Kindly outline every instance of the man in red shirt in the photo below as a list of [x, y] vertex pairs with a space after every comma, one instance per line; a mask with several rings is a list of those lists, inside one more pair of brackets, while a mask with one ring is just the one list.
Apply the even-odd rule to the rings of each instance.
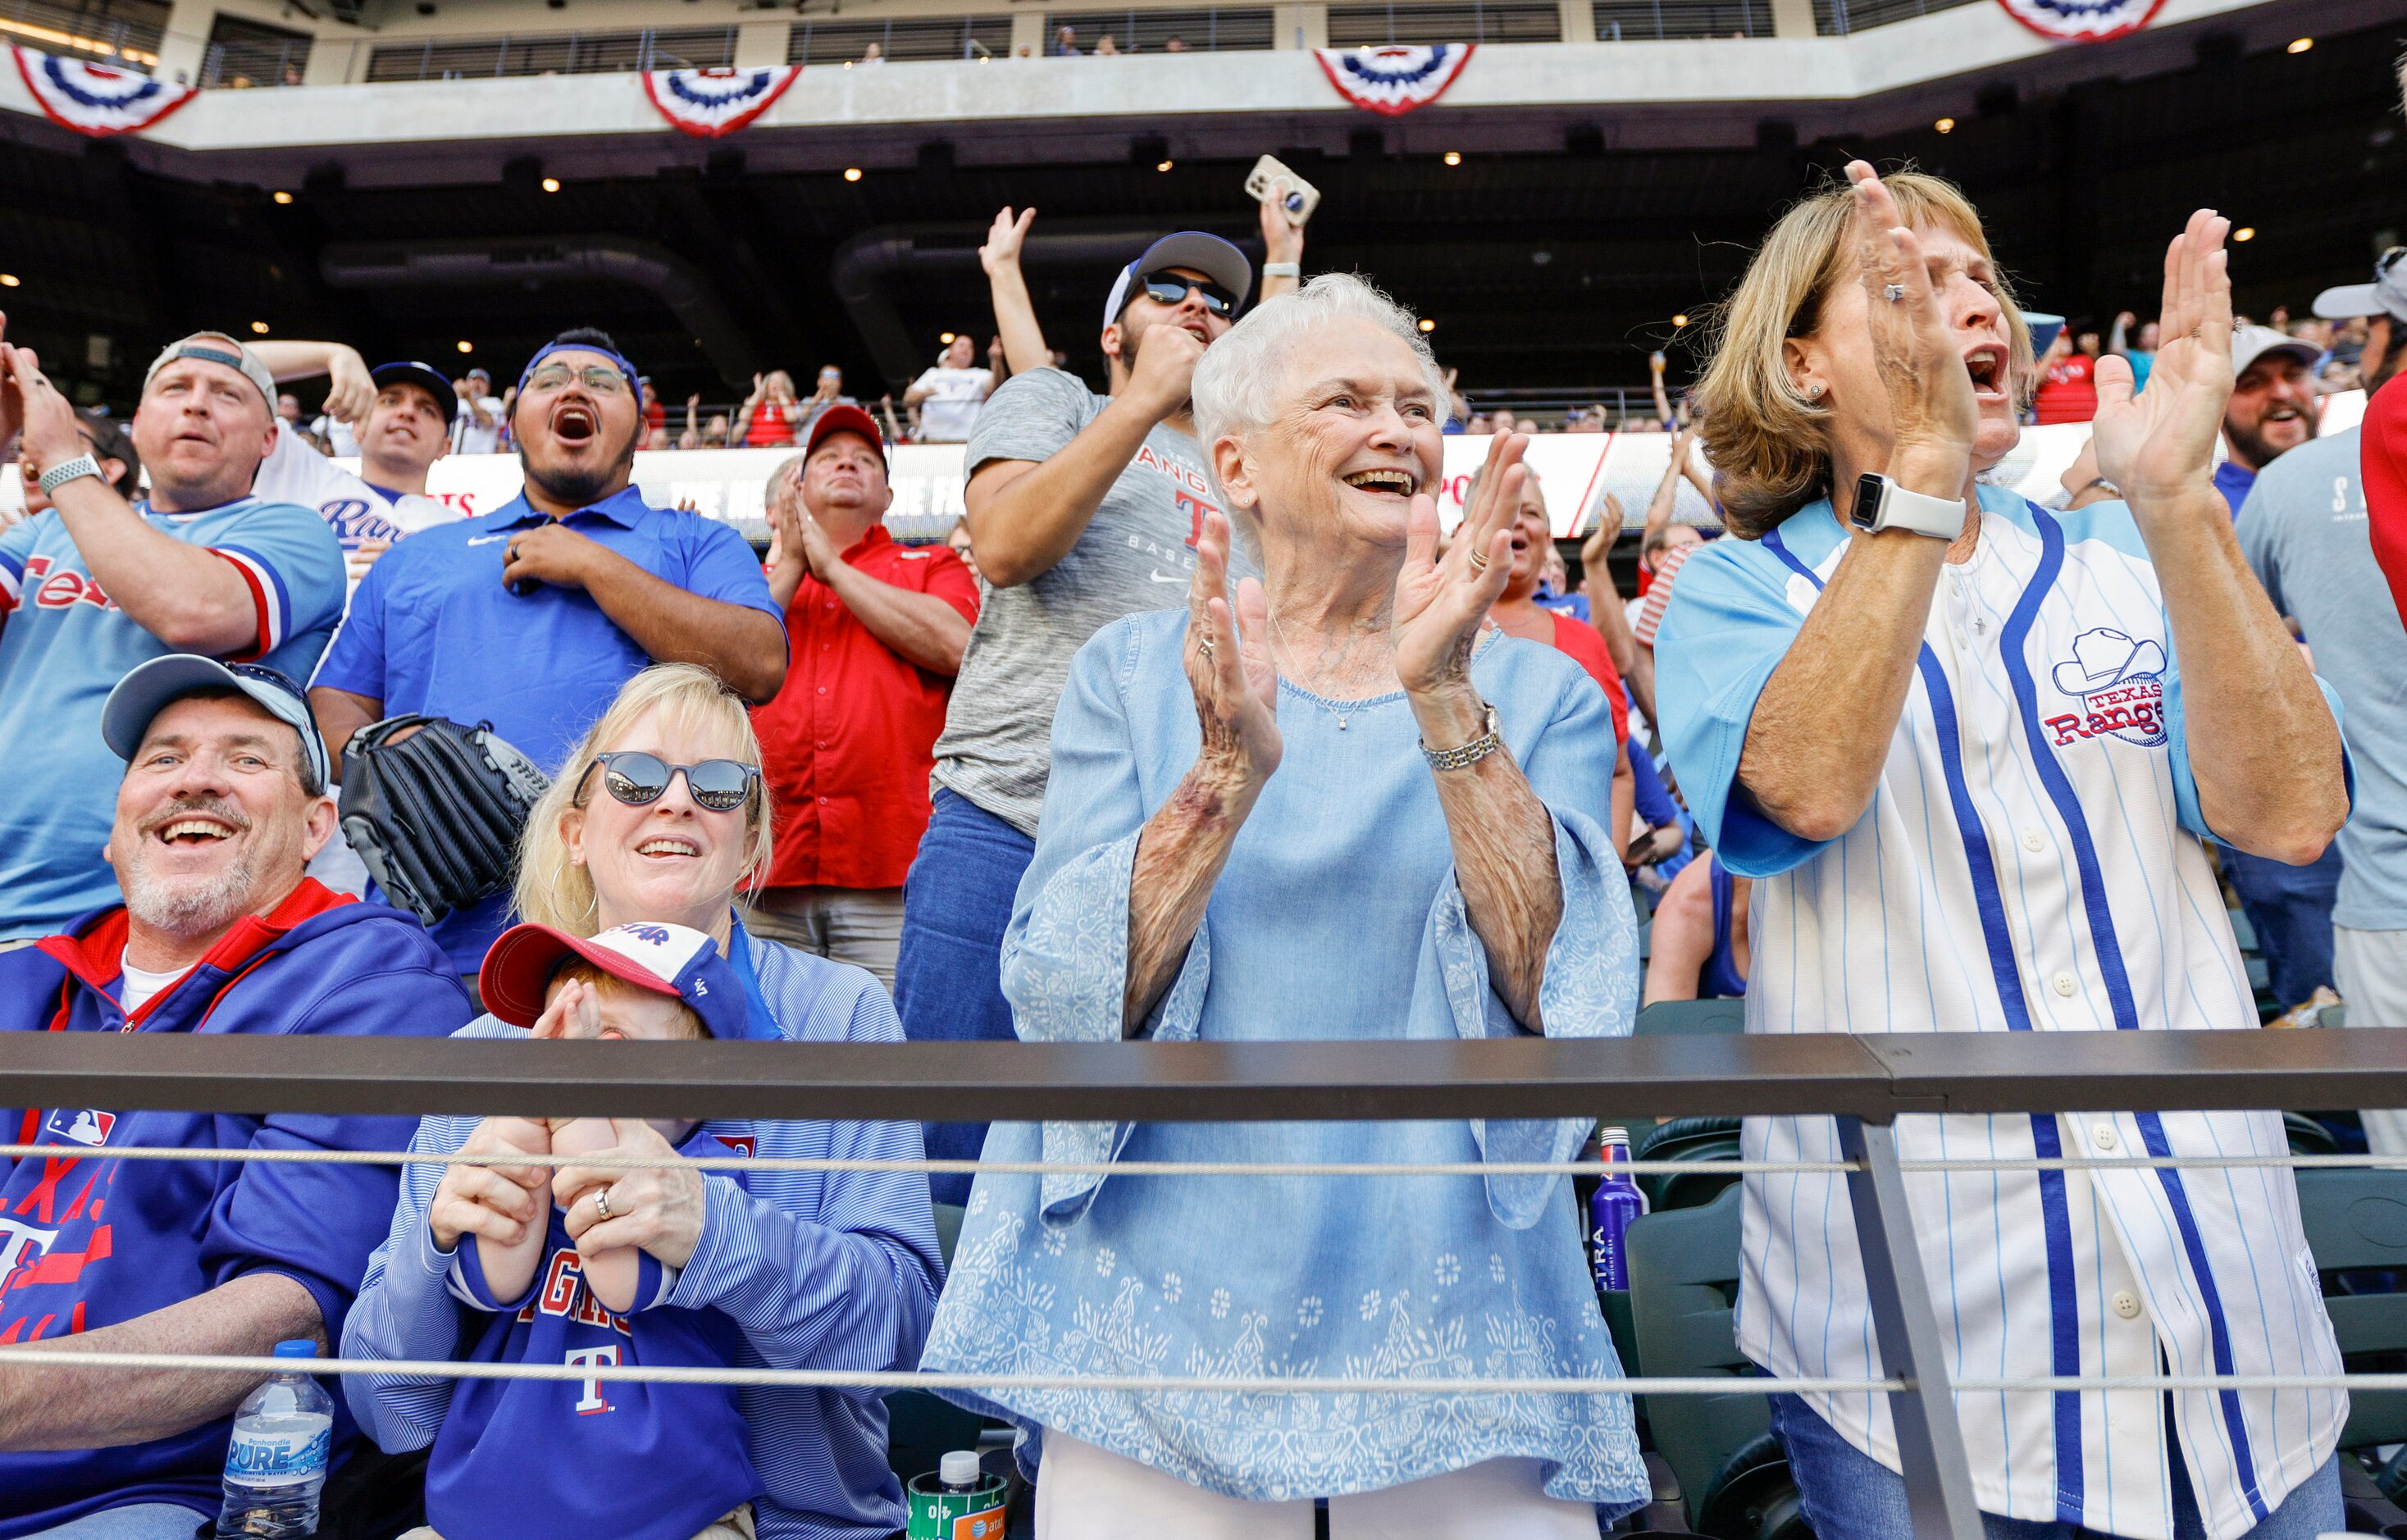
[[792, 663], [778, 696], [753, 713], [775, 812], [774, 857], [767, 880], [755, 893], [751, 933], [870, 970], [891, 990], [903, 916], [903, 883], [929, 819], [933, 749], [978, 606], [977, 581], [947, 547], [904, 548], [892, 543], [881, 520], [891, 501], [885, 449], [873, 418], [855, 406], [832, 406], [817, 414], [801, 461], [782, 469], [768, 502], [774, 546], [768, 574], [772, 594], [785, 609]]
[[2032, 404], [2036, 421], [2041, 424], [2087, 421], [2093, 420], [2098, 403], [2095, 383], [2095, 365], [2101, 346], [2097, 333], [2084, 330], [2077, 334], [2077, 343], [2067, 339], [2076, 335], [2069, 326], [2058, 335], [2040, 362], [2042, 378]]

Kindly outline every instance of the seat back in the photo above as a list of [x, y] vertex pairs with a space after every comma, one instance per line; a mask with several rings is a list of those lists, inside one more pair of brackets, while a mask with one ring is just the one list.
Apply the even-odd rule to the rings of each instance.
[[[2305, 1232], [2325, 1292], [2325, 1305], [2347, 1369], [2396, 1371], [2407, 1350], [2407, 1292], [2352, 1292], [2352, 1287], [2407, 1286], [2407, 1172], [2325, 1168], [2297, 1172], [2297, 1186]], [[2407, 1441], [2407, 1392], [2352, 1390], [2350, 1415], [2341, 1436], [2343, 1449]], [[2393, 1271], [2398, 1276], [2386, 1280], [2335, 1276], [2369, 1271]]]
[[1742, 1388], [1753, 1369], [1736, 1343], [1734, 1316], [1740, 1269], [1742, 1190], [1734, 1185], [1707, 1205], [1644, 1216], [1631, 1224], [1627, 1238], [1632, 1316], [1640, 1360], [1649, 1376], [1729, 1376], [1734, 1386], [1730, 1395], [1646, 1396], [1644, 1408], [1658, 1448], [1674, 1469], [1693, 1523], [1711, 1485], [1733, 1454], [1769, 1428], [1769, 1407], [1764, 1394]]
[[1700, 1000], [1659, 1001], [1643, 1008], [1637, 1015], [1632, 1035], [1736, 1034], [1745, 1032], [1745, 999], [1739, 998]]

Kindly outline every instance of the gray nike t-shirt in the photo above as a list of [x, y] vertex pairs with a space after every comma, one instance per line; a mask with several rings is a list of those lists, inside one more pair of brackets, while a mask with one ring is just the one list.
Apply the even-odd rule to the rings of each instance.
[[[1103, 499], [1074, 548], [1049, 570], [1023, 586], [987, 588], [935, 749], [934, 782], [1032, 835], [1037, 827], [1048, 768], [1052, 719], [1075, 653], [1096, 631], [1127, 614], [1184, 606], [1195, 562], [1193, 548], [1204, 513], [1217, 510], [1194, 437], [1158, 424]], [[1045, 369], [1013, 376], [987, 403], [969, 438], [964, 464], [970, 474], [993, 460], [1046, 461], [1094, 421], [1110, 401], [1065, 372]]]

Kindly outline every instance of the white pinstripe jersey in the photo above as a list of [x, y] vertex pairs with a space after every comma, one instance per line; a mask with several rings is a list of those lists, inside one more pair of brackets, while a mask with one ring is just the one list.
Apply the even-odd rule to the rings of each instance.
[[[2207, 855], [2185, 746], [2178, 670], [2153, 567], [2126, 506], [2113, 502], [2058, 516], [1986, 486], [1976, 552], [1941, 575], [1915, 677], [1872, 806], [1848, 834], [1819, 846], [1782, 832], [1730, 790], [1754, 703], [1844, 554], [1848, 538], [1826, 500], [1802, 510], [1759, 542], [1720, 539], [1685, 563], [1658, 642], [1661, 720], [1680, 782], [1727, 866], [1756, 877], [1746, 1027], [1751, 1033], [2253, 1029], [2254, 1001]], [[1906, 1187], [1953, 1371], [1968, 1378], [2154, 1374], [2330, 1374], [2342, 1369], [2286, 1172], [2197, 1166], [2180, 1171], [1912, 1173]], [[2170, 1437], [2177, 1442], [2212, 1536], [2244, 1534], [2331, 1455], [2347, 1408], [2341, 1391], [2230, 1391], [2176, 1395], [2169, 1430], [2164, 1398], [2148, 1392], [1964, 1394], [1957, 1397], [1980, 1506], [2017, 1519], [2069, 1522], [2136, 1540], [2171, 1540]], [[1847, 1192], [1839, 1176], [1778, 1174], [1746, 1178], [1740, 1345], [1778, 1375], [1873, 1377], [1881, 1371]], [[1915, 1117], [1897, 1125], [1906, 1160], [2286, 1152], [2278, 1113]], [[1807, 1398], [1845, 1438], [1893, 1470], [1900, 1462], [1884, 1397], [1845, 1393]], [[1747, 1159], [1837, 1160], [1830, 1119], [1750, 1119]]]

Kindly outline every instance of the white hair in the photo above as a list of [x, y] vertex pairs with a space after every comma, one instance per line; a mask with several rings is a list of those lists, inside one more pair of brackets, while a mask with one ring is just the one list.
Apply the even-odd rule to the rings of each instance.
[[1364, 321], [1393, 335], [1409, 346], [1440, 411], [1449, 399], [1444, 377], [1414, 316], [1360, 277], [1342, 272], [1317, 276], [1300, 289], [1262, 303], [1209, 347], [1196, 369], [1191, 385], [1192, 412], [1207, 468], [1213, 463], [1212, 446], [1223, 436], [1240, 436], [1267, 425], [1277, 415], [1291, 363], [1305, 352], [1314, 337], [1337, 321]]

